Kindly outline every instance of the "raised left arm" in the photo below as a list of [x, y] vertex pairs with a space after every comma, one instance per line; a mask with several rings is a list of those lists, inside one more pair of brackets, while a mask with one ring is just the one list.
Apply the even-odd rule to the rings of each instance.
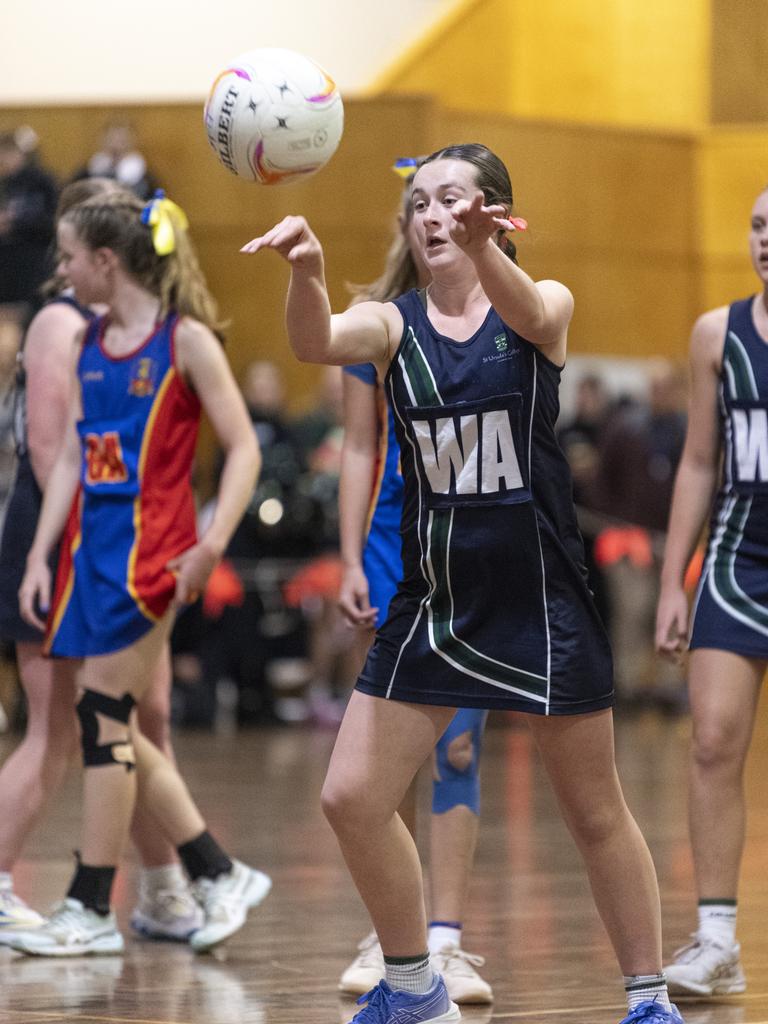
[[478, 192], [472, 199], [457, 201], [452, 210], [455, 224], [451, 232], [452, 238], [473, 261], [483, 290], [500, 317], [522, 337], [541, 348], [554, 363], [562, 364], [565, 359], [568, 327], [573, 311], [573, 296], [561, 282], [550, 280], [536, 282], [501, 250], [494, 240], [500, 228], [514, 231], [514, 225], [508, 218], [503, 206], [483, 206], [483, 192]]

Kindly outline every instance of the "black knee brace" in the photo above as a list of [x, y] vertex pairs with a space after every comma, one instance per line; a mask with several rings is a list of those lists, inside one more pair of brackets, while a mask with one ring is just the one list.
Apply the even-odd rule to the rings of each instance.
[[85, 689], [76, 708], [81, 725], [81, 743], [85, 767], [121, 764], [129, 771], [135, 769], [135, 756], [133, 746], [128, 736], [123, 740], [101, 745], [98, 742], [99, 726], [97, 714], [127, 726], [136, 700], [128, 693], [118, 700], [96, 691]]

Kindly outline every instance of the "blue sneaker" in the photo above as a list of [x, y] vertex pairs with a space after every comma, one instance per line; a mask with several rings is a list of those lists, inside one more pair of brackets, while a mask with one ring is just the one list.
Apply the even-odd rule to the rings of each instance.
[[627, 1017], [622, 1020], [619, 1024], [685, 1024], [676, 1007], [673, 1003], [670, 1010], [665, 1010], [657, 1000], [642, 1002], [631, 1011]]
[[451, 1001], [441, 975], [436, 975], [434, 984], [428, 992], [423, 994], [416, 994], [400, 990], [393, 990], [384, 980], [356, 1001], [359, 1005], [368, 1004], [354, 1016], [350, 1024], [452, 1024], [461, 1020], [461, 1014], [456, 1004]]

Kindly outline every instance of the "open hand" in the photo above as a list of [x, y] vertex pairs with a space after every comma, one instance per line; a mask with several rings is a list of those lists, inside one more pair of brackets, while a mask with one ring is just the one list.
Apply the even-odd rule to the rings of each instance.
[[453, 222], [449, 228], [451, 239], [463, 250], [480, 250], [499, 230], [516, 231], [516, 225], [508, 216], [505, 207], [501, 205], [485, 206], [483, 191], [478, 191], [471, 200], [460, 199], [451, 207]]
[[300, 216], [288, 216], [263, 235], [253, 239], [241, 248], [240, 252], [253, 255], [263, 249], [271, 249], [278, 252], [283, 258], [293, 266], [301, 267], [310, 266], [322, 260], [322, 251], [319, 241], [311, 230], [305, 218]]

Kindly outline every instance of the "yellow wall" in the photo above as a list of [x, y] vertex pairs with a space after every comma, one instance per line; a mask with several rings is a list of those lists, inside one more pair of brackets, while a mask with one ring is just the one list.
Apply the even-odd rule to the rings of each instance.
[[709, 113], [709, 58], [710, 0], [555, 0], [466, 0], [374, 82], [369, 92], [428, 92], [449, 108], [503, 113], [520, 117], [688, 130], [704, 125]]
[[697, 147], [695, 245], [699, 255], [698, 282], [700, 308], [705, 309], [727, 303], [754, 292], [757, 287], [757, 280], [748, 255], [747, 240], [752, 205], [759, 191], [768, 185], [768, 126], [761, 128], [732, 126], [712, 129], [701, 138]]

